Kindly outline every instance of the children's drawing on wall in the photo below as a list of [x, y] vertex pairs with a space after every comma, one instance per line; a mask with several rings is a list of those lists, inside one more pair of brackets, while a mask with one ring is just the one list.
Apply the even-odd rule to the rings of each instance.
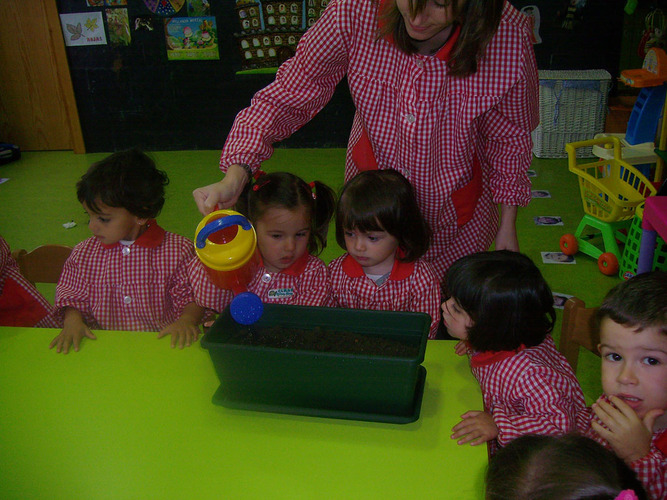
[[83, 13], [60, 14], [61, 26], [66, 46], [101, 45], [106, 45], [107, 41], [101, 12], [89, 12]]
[[105, 0], [105, 5], [114, 7], [119, 6], [126, 6], [127, 4], [127, 0]]
[[187, 12], [189, 17], [210, 16], [210, 4], [209, 0], [187, 0]]
[[587, 0], [566, 0], [566, 1], [563, 7], [557, 14], [557, 18], [560, 22], [560, 28], [567, 30], [573, 30], [581, 20], [583, 16], [583, 10], [586, 5]]
[[134, 19], [134, 31], [145, 31], [149, 32], [154, 30], [153, 22], [153, 18], [149, 16], [139, 16]]
[[86, 0], [86, 2], [87, 6], [92, 7], [100, 7], [104, 6], [104, 0]]
[[173, 18], [165, 20], [165, 32], [168, 60], [204, 60], [219, 59], [218, 40], [215, 17], [193, 17], [189, 18]]
[[540, 13], [539, 9], [537, 5], [527, 5], [522, 8], [521, 12], [528, 16], [530, 22], [532, 27], [532, 43], [536, 44], [543, 43], [539, 32], [540, 28]]
[[185, 3], [185, 0], [144, 0], [145, 4], [150, 11], [158, 15], [167, 17], [172, 16], [178, 13], [181, 9]]
[[107, 26], [109, 34], [109, 40], [112, 45], [122, 45], [126, 46], [130, 45], [131, 38], [129, 24], [128, 10], [125, 8], [118, 8], [116, 9], [106, 9]]

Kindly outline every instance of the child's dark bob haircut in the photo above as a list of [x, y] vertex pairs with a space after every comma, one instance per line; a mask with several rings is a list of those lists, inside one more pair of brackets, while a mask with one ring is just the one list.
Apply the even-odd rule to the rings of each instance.
[[428, 249], [430, 240], [429, 228], [420, 211], [412, 186], [402, 174], [392, 169], [363, 171], [346, 183], [341, 193], [336, 212], [336, 238], [339, 245], [345, 249], [345, 231], [358, 230], [363, 232], [378, 231], [385, 231], [397, 239], [403, 254], [400, 260], [406, 262], [412, 262], [423, 256]]
[[611, 451], [589, 438], [574, 433], [560, 436], [536, 435], [520, 436], [501, 449], [490, 461], [486, 477], [486, 500], [614, 500], [622, 491], [629, 490], [635, 492], [637, 500], [645, 500], [647, 496], [645, 490], [632, 469]]
[[165, 187], [169, 182], [167, 174], [157, 169], [154, 161], [139, 149], [135, 148], [128, 150], [114, 153], [102, 160], [93, 164], [77, 183], [77, 196], [80, 203], [85, 203], [93, 213], [101, 213], [99, 203], [112, 207], [125, 209], [134, 216], [141, 218], [155, 218], [160, 213], [165, 201]]
[[312, 255], [318, 255], [326, 246], [328, 228], [335, 209], [335, 194], [328, 186], [319, 181], [314, 181], [310, 185], [296, 175], [286, 172], [274, 172], [262, 175], [253, 183], [248, 184], [239, 199], [235, 207], [237, 211], [247, 216], [250, 221], [254, 224], [262, 218], [266, 211], [272, 208], [283, 208], [291, 211], [304, 206], [311, 221], [310, 235], [307, 250]]
[[458, 259], [449, 269], [447, 275], [447, 292], [471, 318], [473, 324], [468, 330], [468, 342], [476, 351], [501, 351], [518, 349], [522, 344], [527, 347], [536, 346], [543, 342], [547, 334], [552, 331], [556, 317], [552, 292], [538, 269], [531, 259], [520, 253], [504, 250], [471, 254]]
[[609, 291], [598, 310], [597, 315], [598, 323], [608, 317], [614, 322], [627, 327], [634, 328], [638, 332], [648, 328], [656, 328], [663, 334], [667, 335], [667, 272], [656, 270], [654, 271], [640, 274], [617, 285]]

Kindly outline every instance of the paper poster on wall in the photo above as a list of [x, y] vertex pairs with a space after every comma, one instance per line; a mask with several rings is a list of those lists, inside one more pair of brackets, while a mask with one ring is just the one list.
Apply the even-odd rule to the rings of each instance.
[[106, 45], [107, 41], [101, 12], [60, 14], [61, 25], [66, 46], [102, 45]]
[[86, 0], [86, 2], [87, 6], [92, 7], [99, 7], [104, 6], [104, 0]]
[[125, 8], [118, 8], [116, 9], [106, 9], [107, 26], [109, 33], [109, 40], [112, 45], [122, 45], [126, 46], [130, 45], [131, 38], [129, 24], [128, 10]]
[[189, 17], [206, 16], [210, 16], [210, 4], [209, 0], [187, 0], [187, 12]]
[[186, 0], [144, 0], [146, 7], [152, 12], [158, 15], [163, 16], [172, 16], [179, 12], [183, 6]]
[[126, 6], [127, 4], [127, 0], [105, 0], [105, 5], [110, 6]]
[[188, 18], [177, 18], [165, 19], [165, 32], [168, 60], [208, 60], [219, 59], [217, 31], [215, 17], [192, 17]]

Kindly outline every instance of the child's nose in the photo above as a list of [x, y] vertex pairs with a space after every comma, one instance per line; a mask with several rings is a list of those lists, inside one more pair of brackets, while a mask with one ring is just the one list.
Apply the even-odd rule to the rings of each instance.
[[625, 384], [632, 384], [636, 383], [637, 379], [631, 364], [627, 362], [623, 362], [622, 366], [617, 378], [620, 383]]
[[285, 241], [285, 249], [288, 251], [293, 251], [296, 247], [296, 243], [294, 239], [295, 238], [286, 238]]

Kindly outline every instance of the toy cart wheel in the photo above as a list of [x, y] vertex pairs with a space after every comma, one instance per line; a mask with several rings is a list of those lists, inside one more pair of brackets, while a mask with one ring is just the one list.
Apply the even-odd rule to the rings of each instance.
[[578, 242], [576, 238], [573, 234], [564, 234], [560, 239], [560, 248], [563, 253], [570, 256], [575, 255], [578, 251]]
[[606, 252], [601, 255], [598, 259], [598, 267], [601, 272], [606, 275], [610, 276], [618, 274], [619, 264], [618, 259], [615, 254], [610, 252]]

